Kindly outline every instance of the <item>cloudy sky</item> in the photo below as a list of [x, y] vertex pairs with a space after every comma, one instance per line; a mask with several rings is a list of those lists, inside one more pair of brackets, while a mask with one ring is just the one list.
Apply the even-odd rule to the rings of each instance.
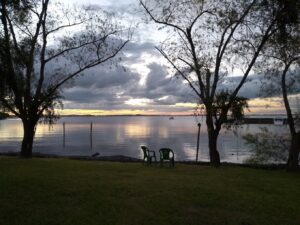
[[[85, 75], [77, 78], [74, 85], [64, 90], [64, 109], [60, 114], [84, 114], [105, 115], [128, 114], [193, 114], [197, 99], [187, 84], [183, 83], [180, 79], [176, 78], [171, 74], [166, 61], [161, 57], [159, 53], [154, 47], [159, 45], [166, 37], [165, 33], [157, 30], [155, 25], [144, 24], [142, 20], [143, 13], [139, 12], [138, 0], [85, 0], [84, 4], [98, 5], [102, 8], [116, 13], [121, 15], [129, 21], [140, 22], [136, 29], [131, 42], [129, 42], [123, 52], [123, 59], [120, 65], [112, 68], [108, 65], [101, 65], [88, 70]], [[284, 113], [281, 101], [277, 98], [267, 99], [256, 98], [259, 90], [259, 78], [254, 76], [253, 79], [245, 85], [239, 94], [251, 98], [250, 107], [251, 113]], [[63, 3], [76, 4], [80, 4], [84, 1], [74, 0], [64, 0]], [[233, 81], [239, 78], [233, 78]]]

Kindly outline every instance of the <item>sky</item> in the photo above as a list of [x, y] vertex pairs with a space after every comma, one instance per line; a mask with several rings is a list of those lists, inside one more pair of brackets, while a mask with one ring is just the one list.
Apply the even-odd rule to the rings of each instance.
[[[166, 34], [162, 31], [158, 31], [154, 24], [144, 24], [142, 20], [143, 13], [139, 11], [138, 0], [86, 0], [83, 4], [88, 4], [97, 5], [106, 10], [112, 11], [129, 21], [139, 22], [131, 41], [126, 46], [123, 52], [122, 60], [118, 67], [110, 67], [108, 64], [95, 67], [86, 71], [84, 76], [78, 77], [73, 85], [64, 89], [63, 94], [63, 110], [58, 112], [62, 115], [133, 115], [137, 114], [154, 115], [189, 115], [195, 113], [195, 107], [197, 102], [197, 98], [188, 85], [181, 80], [173, 76], [170, 72], [169, 65], [155, 48], [162, 41], [166, 38]], [[259, 89], [259, 77], [254, 75], [250, 82], [246, 83], [239, 93], [241, 95], [249, 98], [250, 113], [255, 114], [284, 113], [284, 109], [280, 98], [272, 98], [264, 99], [257, 96]], [[82, 4], [84, 1], [74, 0], [64, 0], [63, 2], [69, 4]], [[232, 80], [233, 83], [238, 81], [238, 73]]]

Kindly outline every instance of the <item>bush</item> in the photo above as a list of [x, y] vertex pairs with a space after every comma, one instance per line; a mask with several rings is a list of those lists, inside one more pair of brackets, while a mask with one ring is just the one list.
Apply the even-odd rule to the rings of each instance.
[[253, 155], [248, 159], [247, 158], [246, 163], [260, 164], [273, 163], [281, 163], [287, 161], [289, 145], [290, 145], [290, 137], [287, 135], [282, 135], [270, 132], [266, 127], [259, 128], [262, 131], [255, 134], [247, 134], [243, 136], [246, 145], [250, 146], [250, 151]]

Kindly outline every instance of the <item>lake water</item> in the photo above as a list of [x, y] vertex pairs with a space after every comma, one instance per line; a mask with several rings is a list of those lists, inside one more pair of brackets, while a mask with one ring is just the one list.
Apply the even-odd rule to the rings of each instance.
[[[196, 156], [197, 136], [198, 129], [197, 122], [202, 123], [200, 137], [199, 160], [204, 161], [209, 161], [208, 148], [208, 140], [205, 122], [203, 118], [198, 118], [198, 121], [192, 116], [178, 116], [171, 120], [166, 116], [123, 116], [91, 117], [88, 116], [84, 117], [63, 117], [53, 125], [39, 124], [36, 133], [33, 151], [37, 153], [54, 154], [67, 156], [72, 155], [89, 156], [97, 152], [102, 156], [119, 155], [123, 155], [138, 158], [143, 157], [139, 146], [144, 145], [157, 152], [161, 147], [168, 147], [174, 149], [176, 160], [187, 160], [194, 161]], [[243, 142], [242, 135], [250, 132], [255, 133], [259, 131], [259, 127], [265, 126], [276, 132], [284, 132], [287, 127], [272, 125], [261, 125], [253, 124], [251, 125], [244, 125], [236, 130], [236, 135], [231, 131], [222, 130], [218, 143], [218, 149], [220, 153], [221, 161], [241, 163], [250, 155], [249, 149]], [[23, 133], [21, 121], [17, 119], [0, 120], [0, 152], [19, 152]], [[63, 135], [63, 123], [65, 123], [65, 145]], [[90, 134], [91, 126], [91, 122], [93, 123], [92, 130], [92, 140]]]

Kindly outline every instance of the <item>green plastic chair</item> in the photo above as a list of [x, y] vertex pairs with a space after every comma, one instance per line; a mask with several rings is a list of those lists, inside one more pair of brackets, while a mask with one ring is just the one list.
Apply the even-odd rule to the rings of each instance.
[[143, 164], [151, 165], [152, 163], [152, 159], [154, 159], [156, 163], [157, 159], [156, 161], [156, 157], [155, 151], [153, 151], [149, 150], [146, 146], [141, 146], [141, 148], [143, 152]]
[[162, 166], [164, 162], [169, 162], [170, 164], [170, 166], [174, 167], [175, 165], [175, 156], [173, 150], [169, 148], [162, 148], [159, 150], [160, 156], [160, 165]]

